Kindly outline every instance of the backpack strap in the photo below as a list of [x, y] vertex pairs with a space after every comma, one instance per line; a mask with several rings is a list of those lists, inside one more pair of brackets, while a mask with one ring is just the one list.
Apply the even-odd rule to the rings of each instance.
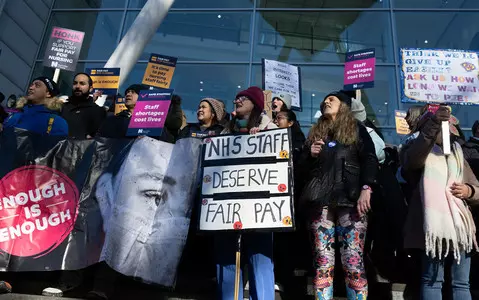
[[52, 128], [54, 121], [54, 116], [52, 115], [51, 114], [48, 122], [48, 126], [47, 129], [46, 134], [49, 135], [52, 129]]

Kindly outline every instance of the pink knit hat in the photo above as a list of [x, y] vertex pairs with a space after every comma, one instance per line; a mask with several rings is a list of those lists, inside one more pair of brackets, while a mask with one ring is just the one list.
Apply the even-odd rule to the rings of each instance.
[[249, 98], [252, 101], [256, 108], [263, 112], [264, 108], [264, 95], [263, 90], [258, 87], [254, 86], [252, 86], [245, 90], [244, 90], [237, 94], [236, 98], [240, 97], [241, 96], [245, 96]]

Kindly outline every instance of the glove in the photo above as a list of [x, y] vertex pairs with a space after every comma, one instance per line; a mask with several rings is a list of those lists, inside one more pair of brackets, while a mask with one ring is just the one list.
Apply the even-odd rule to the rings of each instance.
[[449, 108], [445, 106], [440, 106], [434, 115], [433, 118], [436, 122], [440, 123], [444, 121], [449, 121], [450, 117], [451, 117], [451, 113]]

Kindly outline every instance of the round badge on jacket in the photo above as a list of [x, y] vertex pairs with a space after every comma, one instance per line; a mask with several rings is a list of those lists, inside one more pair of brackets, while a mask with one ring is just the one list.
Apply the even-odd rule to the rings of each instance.
[[332, 141], [328, 143], [328, 147], [332, 148], [336, 146], [336, 142], [334, 141]]

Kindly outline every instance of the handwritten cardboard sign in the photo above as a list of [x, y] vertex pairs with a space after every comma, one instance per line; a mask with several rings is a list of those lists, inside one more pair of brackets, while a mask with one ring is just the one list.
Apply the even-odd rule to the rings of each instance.
[[101, 90], [104, 95], [110, 95], [115, 96], [117, 93], [119, 85], [120, 73], [120, 68], [87, 68], [85, 73], [90, 74], [93, 81], [93, 86], [95, 90]]
[[75, 71], [84, 38], [84, 32], [77, 31], [69, 29], [57, 27], [53, 27], [46, 49], [43, 64], [49, 67], [70, 71]]
[[408, 123], [407, 123], [405, 117], [406, 119], [407, 112], [405, 111], [395, 110], [395, 118], [396, 130], [397, 134], [402, 135], [406, 135], [410, 134], [410, 131]]
[[277, 230], [292, 229], [294, 224], [293, 209], [293, 180], [292, 175], [290, 133], [289, 129], [277, 129], [261, 132], [255, 135], [230, 135], [214, 137], [204, 139], [203, 154], [203, 161], [202, 194], [200, 206], [200, 216], [199, 229], [206, 231], [243, 230]]
[[127, 133], [127, 136], [136, 136], [140, 135], [153, 136], [161, 136], [164, 125], [168, 112], [171, 100], [171, 96], [173, 91], [172, 89], [159, 89], [155, 90], [150, 90], [140, 91], [139, 97], [134, 109], [129, 125]]
[[478, 54], [472, 51], [454, 50], [424, 49], [404, 48], [400, 50], [401, 66], [401, 94], [402, 102], [419, 102], [436, 103], [459, 104], [479, 104], [479, 86], [478, 73], [479, 69]]
[[156, 54], [151, 54], [142, 82], [143, 84], [159, 88], [169, 88], [171, 83], [172, 78], [176, 67], [177, 58]]
[[367, 49], [351, 52], [346, 53], [345, 67], [344, 72], [344, 90], [354, 90], [361, 89], [370, 88], [374, 87], [375, 67], [376, 58], [375, 57], [375, 49]]
[[262, 60], [263, 74], [263, 90], [268, 90], [275, 94], [289, 94], [292, 99], [291, 107], [295, 110], [301, 110], [301, 104], [302, 100], [301, 95], [301, 74], [300, 67], [277, 61], [265, 59]]

